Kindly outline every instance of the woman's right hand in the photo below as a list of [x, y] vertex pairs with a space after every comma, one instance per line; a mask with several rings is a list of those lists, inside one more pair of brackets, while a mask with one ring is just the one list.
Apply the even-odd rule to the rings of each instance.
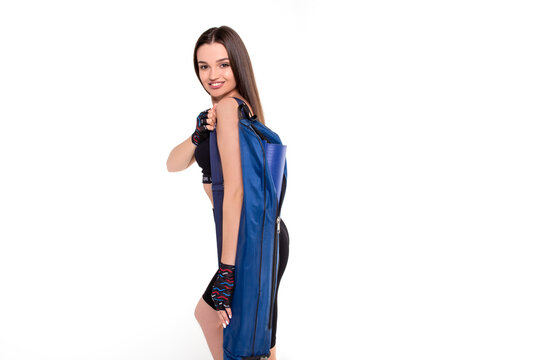
[[215, 104], [212, 108], [208, 110], [207, 117], [207, 121], [208, 125], [205, 127], [210, 131], [216, 130], [215, 129], [217, 120], [216, 115], [216, 111], [215, 109], [217, 104]]
[[196, 126], [195, 130], [192, 135], [191, 138], [192, 143], [196, 146], [203, 141], [209, 136], [209, 132], [207, 128], [207, 115], [210, 109], [209, 109], [202, 111], [197, 117], [196, 122]]

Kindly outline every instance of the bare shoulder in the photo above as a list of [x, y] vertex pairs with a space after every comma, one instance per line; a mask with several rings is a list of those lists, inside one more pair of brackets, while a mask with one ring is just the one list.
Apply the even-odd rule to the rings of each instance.
[[230, 106], [231, 105], [235, 105], [236, 109], [238, 106], [236, 99], [233, 97], [229, 96], [222, 99], [217, 103], [219, 107], [219, 105], [224, 105], [226, 104]]

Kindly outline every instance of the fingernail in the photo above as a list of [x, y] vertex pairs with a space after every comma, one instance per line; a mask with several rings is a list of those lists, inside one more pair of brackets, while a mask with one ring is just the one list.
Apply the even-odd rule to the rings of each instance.
[[224, 323], [223, 322], [223, 327], [226, 328], [226, 324]]

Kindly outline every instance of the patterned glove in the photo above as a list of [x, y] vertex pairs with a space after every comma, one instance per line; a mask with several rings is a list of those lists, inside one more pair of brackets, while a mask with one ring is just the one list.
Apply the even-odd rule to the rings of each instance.
[[198, 144], [204, 140], [209, 137], [209, 130], [205, 129], [205, 125], [207, 125], [207, 117], [208, 111], [211, 109], [206, 109], [208, 110], [203, 111], [198, 115], [196, 124], [196, 128], [191, 137], [192, 143], [197, 146], [198, 146]]
[[220, 261], [218, 275], [214, 283], [212, 290], [211, 296], [215, 305], [218, 310], [225, 310], [225, 308], [230, 308], [234, 286], [234, 279], [235, 265], [224, 264]]

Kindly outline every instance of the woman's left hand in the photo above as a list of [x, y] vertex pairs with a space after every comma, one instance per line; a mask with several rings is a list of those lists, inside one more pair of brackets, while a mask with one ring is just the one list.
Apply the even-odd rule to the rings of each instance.
[[229, 323], [229, 319], [231, 319], [232, 313], [230, 308], [234, 287], [234, 278], [235, 266], [233, 265], [224, 264], [220, 261], [218, 275], [213, 286], [211, 296], [218, 312], [222, 320], [224, 329]]

